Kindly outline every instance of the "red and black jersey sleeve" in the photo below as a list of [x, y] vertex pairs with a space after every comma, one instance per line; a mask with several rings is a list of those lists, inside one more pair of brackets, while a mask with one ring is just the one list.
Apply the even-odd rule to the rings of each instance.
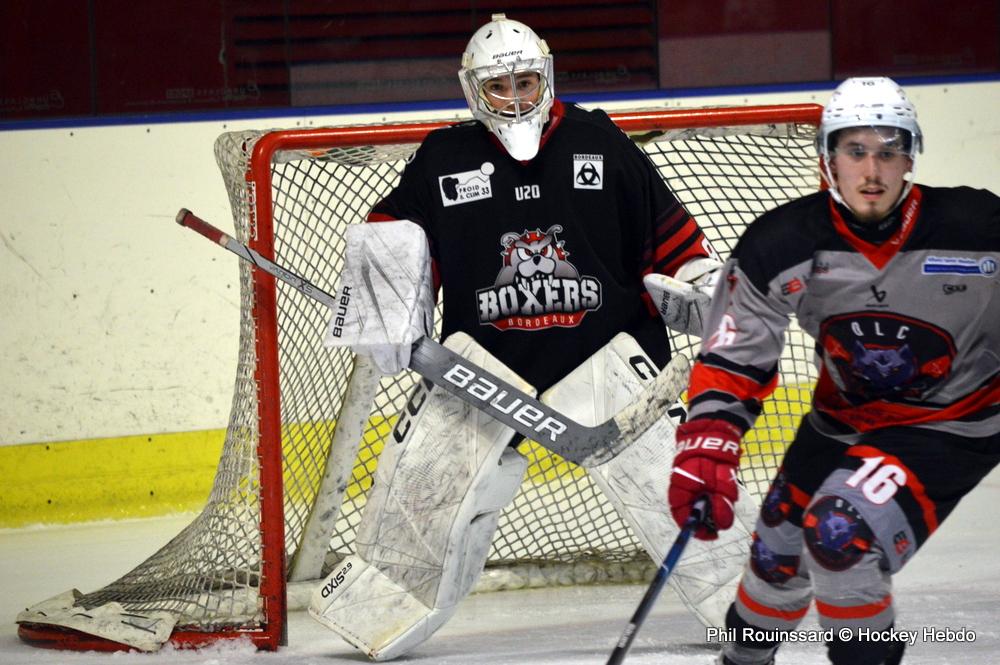
[[676, 273], [677, 269], [692, 259], [710, 256], [705, 248], [707, 240], [695, 221], [674, 198], [658, 215], [645, 244], [643, 252], [643, 260], [645, 267], [642, 274], [659, 273], [672, 276]]
[[[634, 199], [629, 202], [622, 201], [621, 205], [632, 208], [637, 221], [644, 234], [641, 240], [641, 274], [658, 273], [673, 276], [678, 268], [694, 258], [709, 256], [708, 241], [695, 221], [682, 206], [666, 184], [650, 159], [635, 143], [623, 135], [622, 149], [629, 187], [628, 195]], [[643, 194], [644, 200], [634, 200], [639, 191]]]
[[[687, 212], [666, 184], [650, 159], [635, 143], [623, 135], [621, 150], [626, 171], [625, 181], [631, 184], [626, 194], [631, 200], [619, 202], [622, 209], [631, 209], [635, 227], [641, 235], [637, 240], [639, 250], [638, 274], [640, 279], [651, 272], [673, 276], [681, 266], [693, 259], [710, 256], [710, 244], [692, 216]], [[647, 293], [643, 295], [652, 316], [659, 317]], [[639, 192], [643, 198], [636, 198]]]
[[432, 226], [434, 218], [433, 192], [427, 187], [425, 156], [421, 146], [407, 163], [395, 188], [373, 206], [367, 217], [367, 223], [403, 220], [409, 220], [423, 228], [427, 236], [432, 262], [432, 276], [435, 295], [440, 290], [441, 282], [437, 249], [434, 242], [434, 230]]

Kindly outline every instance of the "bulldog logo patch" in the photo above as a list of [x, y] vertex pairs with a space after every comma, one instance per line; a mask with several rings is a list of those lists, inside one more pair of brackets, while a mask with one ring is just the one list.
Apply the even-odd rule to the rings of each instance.
[[502, 330], [510, 329], [533, 330], [554, 327], [576, 327], [587, 312], [598, 309], [602, 303], [601, 284], [594, 277], [581, 276], [575, 266], [568, 261], [569, 253], [557, 235], [564, 229], [559, 225], [553, 225], [544, 233], [540, 230], [505, 233], [500, 240], [503, 263], [493, 286], [478, 290], [476, 294], [480, 325], [491, 325]]

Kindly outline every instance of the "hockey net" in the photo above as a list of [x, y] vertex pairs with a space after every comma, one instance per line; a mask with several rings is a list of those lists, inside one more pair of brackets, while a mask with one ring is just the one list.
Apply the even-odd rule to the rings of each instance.
[[[165, 611], [177, 617], [172, 642], [193, 645], [246, 634], [261, 648], [275, 648], [284, 641], [288, 574], [303, 544], [306, 523], [318, 497], [331, 490], [320, 485], [355, 362], [348, 349], [330, 351], [320, 345], [329, 314], [321, 305], [241, 262], [241, 327], [238, 365], [229, 426], [213, 488], [202, 514], [157, 553], [111, 585], [76, 599], [75, 606], [88, 609], [118, 602], [129, 612]], [[417, 123], [339, 128], [233, 132], [220, 135], [214, 150], [229, 193], [237, 239], [332, 293], [341, 267], [345, 227], [363, 222], [371, 206], [394, 187], [406, 160], [428, 131], [447, 123]], [[812, 142], [821, 109], [814, 105], [615, 112], [611, 116], [642, 148], [721, 254], [728, 255], [747, 223], [770, 208], [819, 188], [819, 172]], [[527, 441], [520, 448], [531, 464], [519, 494], [502, 515], [482, 586], [525, 586], [643, 579], [653, 568], [635, 538], [581, 469]], [[760, 498], [808, 401], [814, 377], [811, 342], [793, 326], [781, 367], [782, 384], [748, 438], [741, 476], [751, 491]], [[326, 550], [322, 570], [307, 571], [305, 578], [321, 578], [351, 547], [382, 445], [416, 380], [406, 374], [381, 381], [371, 408], [332, 536], [319, 543]], [[115, 648], [114, 644], [38, 624], [21, 625], [21, 637], [36, 644], [66, 648]], [[697, 340], [675, 335], [675, 350], [693, 357]]]

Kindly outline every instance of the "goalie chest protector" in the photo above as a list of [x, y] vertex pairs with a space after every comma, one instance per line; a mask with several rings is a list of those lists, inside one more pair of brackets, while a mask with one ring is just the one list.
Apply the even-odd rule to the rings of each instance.
[[537, 157], [524, 163], [513, 159], [479, 121], [470, 121], [430, 133], [406, 167], [398, 187], [374, 207], [369, 220], [409, 219], [421, 225], [428, 234], [437, 277], [444, 292], [443, 337], [460, 330], [467, 333], [542, 392], [607, 343], [618, 332], [629, 332], [661, 368], [669, 358], [669, 342], [663, 324], [643, 299], [642, 273], [651, 268], [666, 272], [703, 252], [704, 236], [669, 191], [646, 156], [601, 110], [590, 111], [556, 102]]

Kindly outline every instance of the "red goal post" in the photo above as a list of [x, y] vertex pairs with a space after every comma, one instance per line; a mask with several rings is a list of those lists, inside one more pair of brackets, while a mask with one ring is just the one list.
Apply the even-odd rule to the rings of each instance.
[[[320, 346], [327, 313], [267, 275], [241, 264], [241, 321], [240, 352], [229, 427], [213, 490], [201, 515], [159, 552], [120, 579], [76, 601], [84, 609], [114, 602], [133, 612], [164, 611], [178, 616], [171, 642], [187, 646], [246, 635], [260, 648], [273, 649], [285, 642], [290, 572], [299, 567], [298, 579], [316, 579], [349, 552], [380, 449], [415, 381], [411, 375], [381, 381], [355, 457], [353, 447], [350, 480], [331, 536], [322, 538], [323, 567], [302, 571], [308, 520], [323, 489], [323, 477], [355, 364], [349, 351], [332, 352]], [[331, 292], [340, 266], [341, 236], [346, 225], [363, 221], [371, 205], [392, 188], [405, 160], [428, 133], [450, 121], [225, 133], [216, 142], [216, 155], [229, 191], [237, 239]], [[727, 255], [747, 223], [769, 208], [819, 188], [818, 162], [811, 145], [822, 108], [814, 104], [691, 109], [622, 111], [609, 114], [641, 146], [723, 256]], [[632, 535], [579, 469], [527, 441], [520, 448], [532, 465], [521, 492], [502, 517], [482, 587], [639, 580], [653, 569]], [[760, 496], [808, 400], [813, 378], [811, 343], [794, 330], [782, 365], [783, 384], [747, 441], [747, 460], [740, 473], [751, 490]], [[21, 638], [43, 647], [115, 650], [120, 644], [40, 622], [20, 625]], [[697, 340], [674, 336], [677, 351], [693, 356]]]

